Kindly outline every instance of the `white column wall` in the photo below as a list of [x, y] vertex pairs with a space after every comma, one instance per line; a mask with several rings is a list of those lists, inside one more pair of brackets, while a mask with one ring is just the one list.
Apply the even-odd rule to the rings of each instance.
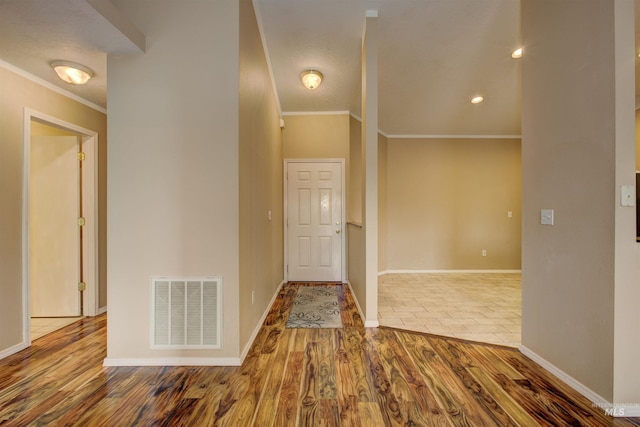
[[[109, 136], [108, 167], [108, 285], [109, 303], [107, 364], [187, 364], [189, 360], [217, 360], [216, 364], [237, 363], [239, 355], [239, 186], [238, 153], [239, 5], [237, 0], [225, 2], [118, 0], [113, 4], [145, 34], [147, 42], [146, 54], [131, 56], [109, 56], [108, 61]], [[218, 275], [223, 277], [223, 337], [221, 350], [150, 350], [150, 276], [175, 276], [199, 276]]]

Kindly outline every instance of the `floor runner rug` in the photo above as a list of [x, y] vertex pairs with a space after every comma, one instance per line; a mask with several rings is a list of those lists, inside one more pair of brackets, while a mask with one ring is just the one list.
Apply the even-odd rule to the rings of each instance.
[[338, 289], [337, 286], [299, 286], [286, 326], [288, 328], [342, 328], [343, 326], [341, 319], [340, 310], [337, 293]]

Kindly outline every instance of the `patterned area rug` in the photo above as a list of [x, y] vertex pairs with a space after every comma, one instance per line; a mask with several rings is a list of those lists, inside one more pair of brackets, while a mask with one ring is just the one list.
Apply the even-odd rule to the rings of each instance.
[[288, 328], [343, 328], [342, 324], [336, 286], [299, 286], [286, 326]]

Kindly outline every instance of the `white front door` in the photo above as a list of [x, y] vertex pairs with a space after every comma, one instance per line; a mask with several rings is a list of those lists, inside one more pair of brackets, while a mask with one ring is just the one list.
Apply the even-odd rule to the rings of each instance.
[[342, 162], [326, 162], [318, 163], [289, 161], [287, 165], [287, 239], [288, 281], [342, 281], [343, 220], [342, 215]]

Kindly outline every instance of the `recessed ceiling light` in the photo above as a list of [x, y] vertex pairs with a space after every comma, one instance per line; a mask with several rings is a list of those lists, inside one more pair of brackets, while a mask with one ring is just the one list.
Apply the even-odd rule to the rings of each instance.
[[481, 96], [476, 96], [472, 98], [471, 101], [472, 104], [478, 104], [484, 101], [484, 98]]
[[523, 54], [523, 49], [521, 48], [517, 48], [519, 49], [514, 50], [511, 55], [512, 58], [517, 59], [521, 58]]

